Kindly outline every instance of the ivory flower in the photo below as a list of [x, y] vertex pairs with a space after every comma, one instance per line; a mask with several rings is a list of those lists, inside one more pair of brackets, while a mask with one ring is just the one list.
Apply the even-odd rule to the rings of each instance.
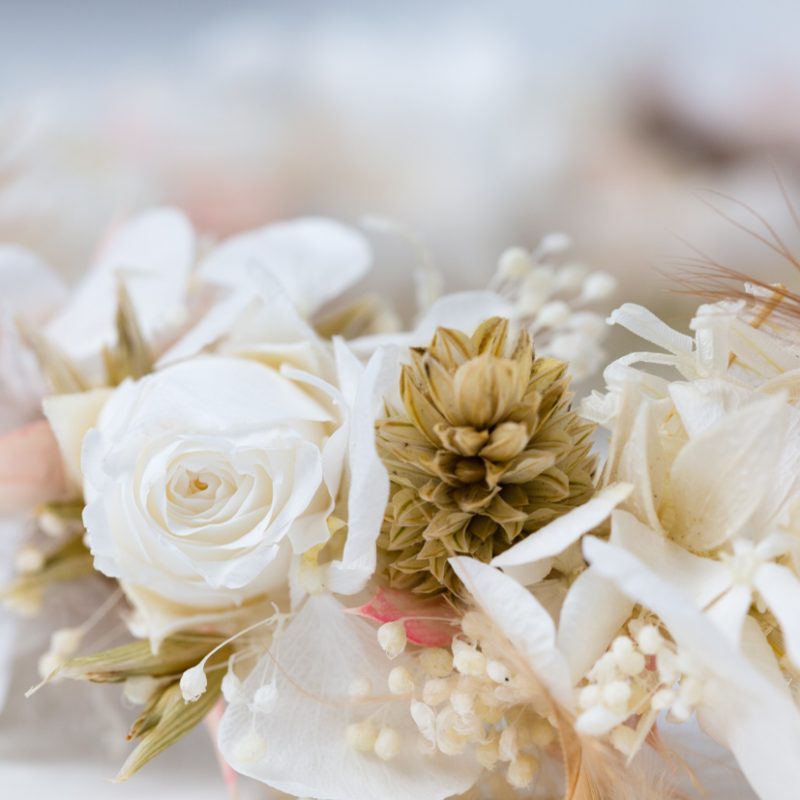
[[[614, 583], [630, 599], [658, 615], [668, 628], [692, 674], [694, 706], [705, 729], [732, 751], [744, 773], [760, 797], [766, 800], [789, 800], [794, 797], [800, 772], [798, 768], [800, 749], [800, 711], [787, 686], [782, 682], [769, 647], [762, 640], [745, 655], [730, 644], [709, 619], [696, 610], [681, 592], [635, 556], [621, 548], [590, 537], [585, 541], [584, 548], [593, 570]], [[772, 659], [771, 671], [765, 667]]]

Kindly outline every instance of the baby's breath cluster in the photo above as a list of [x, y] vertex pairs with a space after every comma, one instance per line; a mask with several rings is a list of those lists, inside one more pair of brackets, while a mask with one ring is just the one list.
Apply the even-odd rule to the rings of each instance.
[[[423, 753], [437, 752], [449, 756], [471, 755], [487, 770], [503, 769], [506, 781], [515, 788], [526, 788], [535, 780], [544, 751], [556, 740], [555, 729], [548, 719], [549, 701], [526, 674], [519, 672], [489, 644], [484, 634], [488, 629], [485, 619], [477, 612], [470, 612], [463, 618], [461, 630], [449, 648], [435, 647], [421, 648], [405, 655], [389, 674], [386, 689], [400, 701], [408, 703], [410, 713], [419, 731], [417, 746]], [[387, 760], [394, 758], [405, 744], [394, 729], [378, 726], [369, 718], [349, 724], [345, 734], [349, 745], [359, 752], [373, 752], [377, 757]], [[401, 623], [388, 623], [379, 630], [379, 642], [389, 657], [396, 659], [406, 645]], [[353, 692], [370, 692], [374, 688], [353, 686]]]
[[[629, 623], [628, 632], [617, 637], [588, 673], [588, 682], [579, 690], [578, 703], [581, 713], [577, 722], [578, 730], [591, 735], [610, 734], [610, 742], [624, 755], [633, 756], [642, 745], [657, 715], [666, 711], [676, 722], [685, 722], [690, 718], [703, 697], [707, 680], [695, 660], [662, 635], [657, 625], [638, 618]], [[635, 727], [625, 723], [635, 718]]]
[[589, 309], [593, 304], [607, 300], [615, 290], [616, 280], [608, 273], [593, 270], [569, 257], [573, 242], [563, 232], [546, 235], [533, 251], [518, 247], [509, 248], [501, 256], [490, 286], [513, 303], [515, 318], [533, 331], [539, 352], [569, 362], [574, 378], [581, 379], [595, 372], [602, 364], [604, 354], [599, 344], [606, 332], [604, 317]]

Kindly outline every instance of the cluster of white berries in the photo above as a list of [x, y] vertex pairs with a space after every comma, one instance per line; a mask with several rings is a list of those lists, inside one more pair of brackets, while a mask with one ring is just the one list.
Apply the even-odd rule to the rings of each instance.
[[[421, 648], [409, 654], [389, 672], [387, 684], [390, 693], [408, 702], [411, 715], [420, 733], [419, 748], [424, 752], [455, 756], [469, 752], [488, 770], [504, 763], [506, 780], [515, 788], [524, 788], [532, 783], [538, 771], [540, 751], [555, 739], [555, 730], [546, 717], [548, 711], [546, 701], [525, 676], [518, 675], [482, 642], [483, 618], [471, 611], [462, 620], [462, 630], [449, 649], [435, 647]], [[368, 720], [352, 723], [347, 729], [347, 741], [356, 750], [375, 753], [380, 759], [391, 759], [400, 752], [401, 741], [397, 732], [384, 726], [379, 728]], [[405, 651], [406, 639], [403, 623], [384, 624], [378, 631], [379, 643], [390, 658], [396, 658]], [[352, 694], [371, 689], [354, 685]]]
[[532, 252], [519, 247], [508, 248], [501, 256], [491, 286], [514, 303], [517, 318], [536, 334], [537, 352], [570, 362], [571, 371], [577, 379], [587, 376], [602, 363], [603, 353], [596, 343], [605, 336], [607, 328], [603, 316], [585, 309], [590, 304], [603, 301], [610, 297], [616, 286], [616, 280], [608, 273], [590, 270], [582, 264], [566, 261], [565, 256], [573, 244], [565, 234], [552, 233], [542, 239], [538, 247]]
[[[611, 743], [623, 754], [630, 757], [639, 749], [659, 712], [668, 711], [675, 721], [687, 721], [703, 698], [704, 682], [701, 670], [695, 661], [669, 641], [664, 639], [656, 626], [637, 619], [628, 624], [630, 635], [620, 635], [613, 642], [611, 648], [600, 657], [588, 674], [588, 683], [579, 690], [578, 703], [581, 713], [576, 724], [580, 731], [593, 735], [610, 734]], [[638, 716], [637, 727], [631, 727], [624, 722]]]

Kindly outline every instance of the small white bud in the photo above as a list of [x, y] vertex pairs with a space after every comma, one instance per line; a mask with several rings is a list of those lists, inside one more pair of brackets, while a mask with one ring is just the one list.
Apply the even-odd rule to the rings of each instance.
[[634, 644], [630, 637], [626, 636], [618, 636], [613, 642], [611, 646], [611, 650], [618, 659], [622, 656], [624, 656], [634, 652]]
[[39, 674], [43, 680], [47, 679], [63, 665], [65, 661], [62, 657], [55, 653], [48, 651], [39, 657], [37, 665]]
[[598, 660], [592, 668], [589, 676], [602, 682], [611, 680], [617, 672], [617, 659], [613, 652], [610, 651], [603, 654]]
[[351, 699], [358, 700], [369, 697], [372, 692], [372, 685], [370, 680], [362, 675], [352, 680], [348, 688], [348, 694]]
[[489, 678], [494, 682], [499, 684], [503, 684], [509, 681], [509, 671], [505, 664], [499, 661], [493, 660], [487, 661], [486, 672]]
[[689, 720], [692, 715], [693, 711], [692, 707], [684, 700], [680, 698], [674, 702], [670, 708], [670, 713], [673, 718], [679, 722], [685, 722]]
[[589, 301], [594, 301], [606, 299], [616, 290], [616, 280], [610, 274], [602, 272], [595, 272], [588, 275], [584, 281], [583, 288], [581, 295], [584, 300]]
[[567, 322], [570, 316], [570, 307], [563, 301], [557, 299], [547, 303], [541, 308], [536, 316], [535, 324], [537, 328], [542, 328], [546, 327], [553, 328], [559, 327]]
[[457, 690], [450, 695], [450, 702], [453, 709], [460, 715], [465, 716], [472, 713], [475, 705], [475, 698], [473, 694], [467, 691]]
[[645, 669], [646, 663], [644, 656], [639, 651], [632, 651], [618, 657], [618, 662], [619, 668], [625, 675], [632, 676], [638, 675]]
[[486, 657], [475, 648], [462, 641], [456, 640], [453, 643], [453, 664], [456, 670], [463, 675], [480, 676], [485, 675], [486, 663]]
[[277, 686], [273, 683], [268, 683], [258, 688], [253, 699], [254, 710], [259, 713], [264, 714], [268, 714], [272, 712], [277, 704], [278, 696]]
[[425, 682], [423, 689], [423, 701], [430, 706], [437, 706], [444, 702], [449, 698], [451, 691], [451, 683], [445, 679], [432, 679]]
[[617, 681], [612, 681], [603, 688], [602, 693], [604, 703], [611, 707], [625, 706], [631, 694], [631, 687], [626, 681]]
[[637, 734], [635, 730], [625, 725], [621, 725], [613, 729], [610, 735], [611, 745], [625, 756], [629, 756], [633, 755], [636, 745]]
[[651, 700], [651, 707], [657, 711], [662, 711], [671, 708], [676, 698], [675, 692], [670, 689], [661, 689], [654, 694]]
[[478, 640], [485, 630], [485, 623], [483, 618], [478, 612], [472, 611], [468, 611], [461, 620], [461, 628], [464, 634], [471, 640]]
[[378, 735], [378, 731], [370, 720], [364, 720], [359, 722], [349, 724], [346, 728], [345, 733], [345, 737], [348, 747], [358, 752], [365, 753], [372, 752], [374, 746]]
[[435, 727], [436, 715], [432, 708], [424, 703], [417, 701], [412, 701], [410, 705], [410, 713], [422, 736], [429, 742], [435, 742]]
[[221, 685], [222, 694], [227, 703], [232, 704], [243, 704], [247, 702], [246, 694], [245, 694], [242, 682], [234, 672], [229, 671], [223, 678]]
[[476, 746], [475, 751], [476, 758], [480, 765], [489, 770], [493, 769], [499, 759], [499, 738], [495, 735], [487, 741]]
[[401, 741], [400, 736], [397, 731], [392, 728], [384, 725], [380, 730], [375, 741], [373, 748], [376, 756], [384, 761], [391, 761], [399, 754], [401, 747]]
[[83, 639], [83, 631], [79, 628], [65, 628], [56, 631], [52, 634], [51, 639], [50, 648], [52, 652], [66, 659], [72, 656], [79, 648]]
[[388, 686], [391, 693], [397, 695], [404, 695], [413, 693], [415, 686], [413, 678], [410, 672], [406, 667], [400, 666], [393, 668], [390, 672], [388, 678]]
[[556, 286], [559, 291], [571, 292], [575, 293], [580, 291], [588, 273], [588, 269], [584, 265], [576, 263], [570, 263], [558, 268], [555, 275], [556, 282]]
[[452, 655], [449, 651], [442, 648], [425, 648], [420, 652], [419, 657], [420, 664], [425, 674], [433, 678], [444, 678], [451, 674], [453, 667], [453, 659]]
[[123, 695], [129, 702], [137, 705], [141, 705], [145, 704], [156, 690], [160, 684], [157, 679], [147, 675], [141, 676], [133, 676], [126, 679], [123, 688]]
[[234, 756], [237, 761], [246, 764], [252, 764], [261, 761], [266, 754], [267, 749], [266, 742], [255, 730], [251, 730], [236, 743], [234, 750]]
[[581, 688], [578, 698], [578, 703], [579, 707], [585, 710], [593, 707], [597, 705], [601, 702], [601, 689], [595, 684], [591, 684]]
[[535, 257], [540, 258], [544, 258], [562, 254], [572, 248], [573, 244], [570, 236], [562, 232], [551, 232], [543, 237], [535, 251]]
[[646, 655], [657, 655], [663, 644], [663, 639], [658, 629], [652, 625], [646, 625], [637, 633], [637, 640], [640, 650]]
[[390, 659], [398, 657], [405, 649], [407, 642], [407, 637], [403, 621], [394, 621], [385, 623], [378, 628], [377, 636], [379, 644]]
[[47, 536], [51, 538], [59, 538], [65, 535], [69, 531], [70, 527], [61, 516], [50, 511], [44, 511], [38, 515], [37, 520], [39, 530]]
[[678, 677], [680, 672], [678, 666], [678, 659], [669, 649], [663, 648], [658, 653], [656, 657], [656, 663], [660, 681], [665, 684], [673, 684]]
[[511, 763], [508, 768], [506, 775], [506, 779], [511, 786], [518, 789], [524, 789], [531, 785], [539, 768], [539, 762], [534, 756], [527, 754], [519, 754]]
[[530, 270], [532, 266], [532, 261], [530, 253], [521, 247], [510, 247], [501, 254], [498, 264], [498, 274], [501, 278], [506, 279], [517, 280], [523, 278]]
[[499, 754], [501, 759], [505, 761], [511, 761], [515, 759], [519, 753], [519, 749], [517, 733], [515, 726], [510, 725], [501, 732], [499, 742]]
[[25, 574], [29, 574], [37, 572], [44, 566], [45, 560], [45, 555], [43, 551], [38, 548], [31, 546], [23, 546], [17, 553], [15, 559], [15, 565], [18, 572]]
[[180, 680], [180, 687], [183, 698], [186, 703], [195, 702], [206, 691], [207, 685], [207, 677], [204, 670], [204, 665], [202, 662], [185, 671]]

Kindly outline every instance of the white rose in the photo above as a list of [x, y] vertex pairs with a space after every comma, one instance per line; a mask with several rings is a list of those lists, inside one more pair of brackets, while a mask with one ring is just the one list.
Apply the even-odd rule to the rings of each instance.
[[94, 428], [84, 439], [82, 464], [86, 505], [84, 518], [97, 569], [120, 580], [144, 621], [146, 634], [157, 641], [176, 625], [221, 614], [286, 585], [290, 552], [301, 553], [329, 538], [327, 519], [338, 497], [346, 453], [342, 413], [324, 394], [262, 362], [228, 356], [201, 356], [120, 386], [107, 401]]

